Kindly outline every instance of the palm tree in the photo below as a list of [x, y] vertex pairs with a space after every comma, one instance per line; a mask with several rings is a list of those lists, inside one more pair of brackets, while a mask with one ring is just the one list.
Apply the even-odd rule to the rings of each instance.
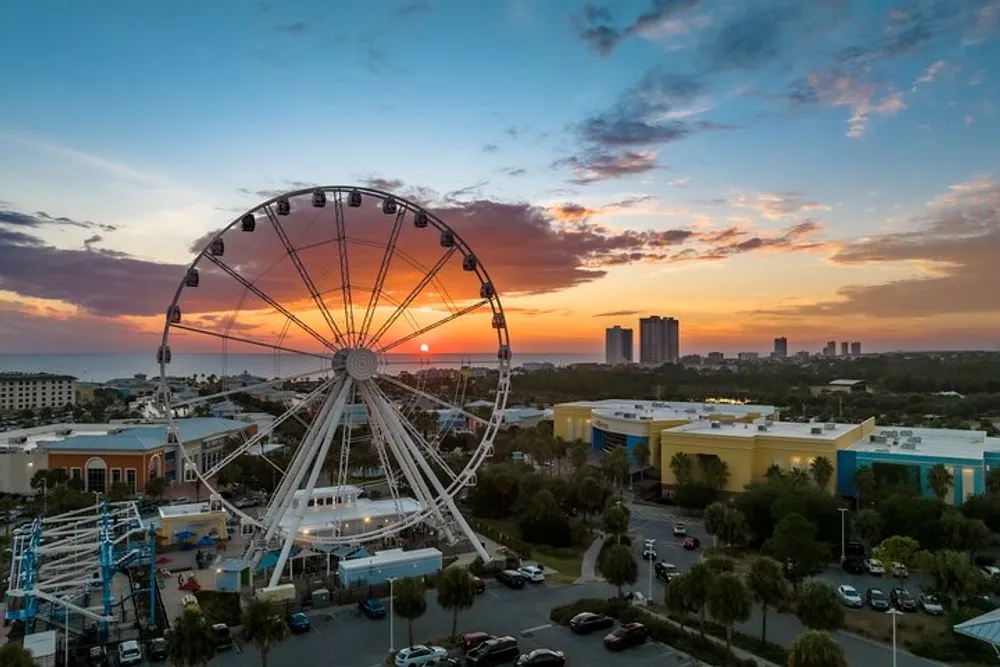
[[704, 635], [704, 624], [706, 612], [706, 605], [711, 585], [718, 573], [711, 568], [702, 560], [692, 565], [684, 575], [686, 579], [683, 589], [689, 607], [698, 610], [700, 631]]
[[801, 621], [806, 627], [817, 630], [835, 630], [843, 626], [844, 620], [844, 610], [838, 599], [836, 589], [829, 582], [818, 579], [813, 579], [804, 584], [798, 596], [797, 613]]
[[0, 665], [7, 667], [35, 667], [35, 661], [32, 653], [26, 649], [20, 644], [11, 643], [0, 646]]
[[862, 509], [853, 518], [854, 529], [858, 536], [870, 546], [878, 544], [881, 540], [883, 525], [881, 516], [876, 510], [870, 509]]
[[788, 667], [847, 667], [848, 664], [841, 645], [826, 632], [815, 630], [807, 630], [798, 636], [794, 641], [789, 652]]
[[628, 452], [624, 446], [619, 446], [603, 454], [601, 458], [601, 466], [603, 471], [614, 484], [619, 487], [619, 491], [623, 492], [624, 488], [629, 472], [629, 467]]
[[699, 461], [703, 482], [710, 488], [718, 492], [723, 490], [726, 486], [729, 480], [730, 476], [728, 464], [715, 454], [710, 456], [699, 456]]
[[203, 667], [213, 658], [216, 652], [216, 637], [206, 617], [199, 611], [187, 609], [173, 621], [170, 632], [166, 636], [166, 648], [169, 661], [176, 667]]
[[272, 601], [264, 599], [252, 599], [247, 605], [242, 614], [241, 622], [242, 626], [241, 636], [244, 641], [255, 645], [259, 651], [262, 667], [267, 667], [268, 657], [271, 648], [282, 641], [287, 635], [287, 629], [276, 604]]
[[713, 537], [713, 545], [717, 545], [718, 541], [718, 534], [722, 531], [727, 507], [718, 501], [710, 505], [704, 510], [703, 521], [705, 532]]
[[602, 514], [601, 519], [602, 525], [602, 529], [608, 534], [615, 537], [618, 544], [621, 545], [621, 539], [628, 531], [630, 523], [630, 516], [628, 511], [623, 505], [615, 503], [616, 504], [609, 504]]
[[954, 481], [953, 474], [942, 464], [939, 463], [932, 466], [927, 472], [927, 484], [939, 501], [944, 501], [948, 494], [952, 489], [954, 485]]
[[810, 466], [810, 474], [813, 480], [821, 490], [826, 491], [832, 478], [834, 471], [833, 465], [829, 458], [821, 456], [813, 460]]
[[731, 572], [718, 575], [710, 588], [706, 602], [708, 612], [712, 619], [725, 627], [726, 631], [726, 645], [727, 651], [731, 650], [731, 640], [734, 623], [748, 621], [754, 604], [750, 592], [739, 575]]
[[437, 602], [444, 610], [451, 610], [453, 614], [451, 636], [457, 638], [457, 623], [459, 611], [471, 608], [475, 602], [476, 596], [472, 577], [467, 569], [455, 566], [444, 569], [439, 575], [437, 585]]
[[767, 622], [767, 613], [769, 608], [776, 607], [787, 598], [789, 586], [781, 564], [773, 558], [762, 556], [757, 558], [751, 563], [747, 576], [747, 586], [754, 600], [761, 604], [762, 612], [761, 642], [766, 642]]
[[859, 508], [862, 502], [867, 502], [875, 492], [877, 487], [877, 481], [873, 469], [869, 466], [859, 466], [852, 475], [852, 482], [855, 487]]
[[568, 455], [571, 464], [575, 470], [579, 471], [585, 468], [588, 462], [589, 457], [587, 444], [580, 440], [576, 440], [569, 446]]
[[646, 469], [650, 465], [651, 453], [650, 448], [648, 444], [644, 442], [640, 442], [633, 446], [632, 453], [634, 458], [640, 470]]
[[410, 646], [414, 645], [413, 632], [413, 622], [424, 614], [427, 609], [424, 582], [419, 578], [403, 578], [393, 583], [392, 598], [392, 605], [395, 614], [407, 621], [408, 629], [408, 640]]
[[694, 462], [691, 456], [683, 452], [678, 452], [672, 456], [669, 465], [675, 479], [675, 484], [679, 486], [690, 485], [694, 480]]
[[769, 465], [764, 474], [765, 479], [770, 482], [775, 481], [780, 481], [783, 477], [783, 473], [781, 467], [777, 464], [773, 463]]
[[638, 566], [632, 553], [628, 547], [619, 544], [609, 548], [601, 559], [597, 566], [600, 572], [609, 583], [617, 587], [618, 596], [622, 597], [622, 586], [634, 584], [638, 578]]

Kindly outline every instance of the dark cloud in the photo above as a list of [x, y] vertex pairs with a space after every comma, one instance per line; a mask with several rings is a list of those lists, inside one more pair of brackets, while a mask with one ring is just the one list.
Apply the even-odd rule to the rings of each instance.
[[98, 243], [103, 241], [103, 237], [95, 234], [89, 237], [83, 241], [83, 245], [86, 250], [94, 250], [94, 246]]
[[585, 184], [622, 178], [650, 172], [658, 168], [655, 153], [648, 151], [625, 151], [613, 152], [594, 150], [582, 154], [561, 159], [552, 164], [555, 168], [569, 168], [574, 174], [572, 181], [578, 184]]
[[294, 36], [301, 35], [308, 31], [309, 27], [309, 24], [303, 21], [296, 21], [277, 25], [275, 28], [278, 32], [285, 34]]
[[650, 7], [627, 25], [619, 29], [612, 25], [612, 17], [609, 8], [586, 3], [578, 13], [571, 17], [571, 25], [576, 31], [579, 38], [597, 55], [603, 57], [609, 57], [623, 40], [645, 33], [660, 26], [665, 22], [700, 5], [703, 0], [652, 0]]
[[420, 1], [411, 3], [405, 5], [398, 10], [397, 14], [403, 17], [410, 18], [414, 18], [426, 15], [431, 11], [431, 6], [429, 2], [425, 1]]
[[616, 311], [604, 312], [593, 315], [593, 317], [599, 318], [610, 317], [619, 317], [637, 315], [642, 311], [634, 310], [620, 310]]
[[499, 151], [499, 146], [495, 143], [487, 143], [482, 147], [482, 151], [486, 153], [495, 153]]
[[501, 173], [509, 177], [517, 177], [525, 175], [528, 171], [526, 169], [513, 167], [502, 168]]
[[0, 207], [0, 224], [21, 227], [38, 228], [48, 226], [56, 227], [61, 226], [92, 230], [98, 230], [106, 232], [112, 232], [117, 230], [116, 226], [72, 219], [67, 217], [54, 217], [42, 211], [29, 214], [11, 209], [5, 205]]
[[525, 125], [523, 126], [513, 125], [508, 127], [504, 130], [504, 134], [510, 138], [516, 140], [522, 137], [525, 133], [529, 131], [529, 127]]
[[699, 232], [697, 236], [705, 245], [700, 248], [686, 248], [670, 256], [670, 261], [718, 261], [737, 255], [759, 251], [774, 251], [789, 252], [818, 251], [831, 247], [827, 243], [816, 238], [823, 228], [815, 221], [807, 220], [773, 234], [755, 234], [747, 230], [733, 227], [717, 231]]
[[371, 176], [363, 178], [361, 182], [365, 185], [372, 188], [392, 193], [393, 192], [400, 190], [404, 187], [404, 182], [399, 179], [389, 179], [376, 176]]
[[1000, 254], [1000, 183], [984, 179], [954, 186], [949, 193], [931, 202], [926, 213], [922, 213], [907, 221], [906, 227], [916, 230], [878, 236], [845, 244], [831, 258], [833, 262], [847, 266], [903, 262], [918, 262], [928, 267], [925, 275], [878, 284], [848, 286], [840, 290], [838, 300], [760, 312], [765, 315], [791, 317], [862, 315], [876, 318], [933, 317], [973, 313], [1000, 313], [1000, 298], [997, 294], [997, 258]]
[[706, 45], [707, 57], [710, 69], [717, 71], [752, 70], [768, 65], [781, 57], [794, 33], [787, 29], [789, 25], [800, 17], [799, 6], [749, 6], [728, 21]]

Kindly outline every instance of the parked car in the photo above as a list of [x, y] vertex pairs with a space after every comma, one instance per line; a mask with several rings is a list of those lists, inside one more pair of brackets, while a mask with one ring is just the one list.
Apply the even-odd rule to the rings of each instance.
[[483, 594], [486, 590], [486, 585], [485, 581], [481, 578], [477, 576], [473, 576], [472, 579], [474, 589], [477, 594]]
[[509, 664], [517, 657], [520, 652], [517, 640], [509, 635], [492, 639], [481, 644], [469, 652], [466, 656], [466, 661], [470, 667], [485, 667], [494, 665]]
[[890, 570], [893, 576], [897, 578], [904, 579], [909, 577], [909, 572], [907, 566], [901, 563], [895, 562], [890, 565]]
[[87, 664], [91, 667], [110, 667], [110, 661], [104, 646], [93, 646], [88, 650]]
[[514, 667], [564, 667], [566, 663], [564, 652], [545, 648], [540, 648], [521, 655], [515, 660]]
[[147, 646], [147, 655], [150, 661], [162, 661], [167, 659], [166, 641], [164, 637], [158, 637], [151, 640]]
[[477, 631], [473, 632], [467, 633], [463, 636], [463, 649], [467, 652], [475, 648], [485, 642], [495, 638], [495, 636], [482, 631]]
[[641, 555], [644, 560], [656, 560], [658, 556], [656, 550], [651, 546], [647, 544], [644, 547]]
[[395, 662], [396, 667], [423, 667], [434, 659], [447, 657], [447, 650], [442, 647], [422, 645], [413, 646], [401, 649], [396, 655]]
[[681, 574], [675, 565], [661, 561], [654, 564], [654, 573], [657, 578], [667, 582]]
[[864, 566], [865, 570], [869, 575], [876, 576], [883, 576], [886, 572], [884, 565], [879, 560], [872, 558], [864, 560]]
[[459, 659], [445, 656], [432, 659], [426, 663], [424, 663], [424, 667], [463, 667], [462, 663]]
[[840, 600], [843, 605], [852, 608], [863, 608], [863, 601], [857, 589], [850, 585], [840, 585], [837, 590], [838, 599]]
[[589, 634], [596, 631], [614, 627], [614, 619], [605, 615], [588, 612], [583, 612], [573, 617], [570, 621], [569, 626], [572, 631], [577, 634]]
[[686, 527], [684, 523], [675, 523], [673, 526], [673, 535], [676, 537], [686, 537]]
[[311, 623], [309, 618], [303, 612], [292, 612], [287, 617], [286, 621], [290, 631], [293, 634], [299, 634], [307, 632], [311, 630]]
[[368, 600], [360, 601], [358, 604], [360, 612], [370, 619], [380, 619], [386, 617], [386, 610], [380, 599], [370, 599]]
[[516, 570], [504, 570], [499, 572], [495, 575], [497, 581], [511, 589], [520, 589], [525, 587], [525, 578]]
[[130, 665], [135, 665], [140, 664], [143, 660], [142, 650], [138, 642], [134, 640], [128, 640], [118, 644], [118, 664], [123, 667]]
[[695, 537], [687, 537], [682, 544], [682, 548], [685, 550], [697, 550], [700, 546], [700, 542], [699, 538]]
[[845, 572], [856, 575], [863, 574], [865, 571], [864, 564], [862, 560], [854, 558], [848, 558], [843, 561], [842, 566]]
[[1000, 567], [992, 565], [984, 565], [979, 568], [980, 572], [988, 579], [1000, 579]]
[[621, 626], [605, 636], [602, 641], [605, 647], [611, 650], [622, 650], [634, 646], [643, 644], [648, 636], [648, 632], [645, 626], [640, 623], [631, 623]]
[[938, 616], [944, 615], [945, 611], [938, 599], [934, 596], [929, 594], [921, 594], [918, 599], [919, 608], [925, 613], [929, 615]]
[[866, 591], [866, 598], [869, 608], [876, 611], [887, 611], [890, 607], [889, 599], [885, 592], [878, 588], [871, 588]]
[[540, 583], [545, 581], [544, 571], [540, 567], [533, 565], [523, 565], [516, 571], [525, 579], [533, 583]]
[[234, 644], [234, 639], [229, 627], [224, 623], [216, 623], [211, 626], [216, 638], [216, 646], [217, 650], [227, 650], [233, 648]]
[[897, 610], [905, 612], [913, 612], [917, 611], [917, 604], [912, 595], [905, 589], [899, 588], [895, 588], [890, 591], [890, 603]]

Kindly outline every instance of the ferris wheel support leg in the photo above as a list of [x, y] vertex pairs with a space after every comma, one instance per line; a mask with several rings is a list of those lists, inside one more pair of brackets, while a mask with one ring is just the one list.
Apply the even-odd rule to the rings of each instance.
[[296, 490], [300, 487], [305, 475], [310, 461], [314, 460], [320, 444], [320, 438], [325, 427], [326, 419], [340, 394], [346, 384], [346, 380], [339, 380], [333, 387], [306, 433], [271, 500], [263, 518], [264, 538], [264, 547], [275, 536], [281, 521], [290, 506]]
[[395, 412], [390, 411], [386, 417], [391, 429], [395, 432], [398, 439], [398, 443], [402, 445], [411, 458], [423, 470], [424, 474], [433, 487], [462, 532], [469, 541], [477, 553], [484, 562], [489, 562], [491, 557], [485, 549], [478, 537], [461, 514], [454, 502], [453, 497], [449, 495], [436, 474], [420, 451]]
[[420, 473], [419, 469], [413, 463], [412, 458], [405, 453], [404, 446], [398, 440], [397, 432], [394, 427], [395, 422], [388, 420], [393, 408], [370, 386], [362, 385], [361, 392], [367, 404], [372, 408], [374, 415], [385, 435], [385, 443], [391, 451], [393, 456], [399, 464], [405, 478], [422, 506], [431, 508], [441, 527], [449, 541], [454, 540], [454, 536], [448, 523], [438, 504], [434, 500]]
[[[333, 400], [321, 426], [321, 433], [318, 439], [319, 449], [317, 454], [311, 461], [312, 465], [301, 502], [293, 510], [291, 523], [287, 526], [283, 546], [277, 562], [274, 567], [269, 585], [273, 587], [278, 585], [306, 511], [307, 506], [324, 465], [325, 459], [335, 435], [336, 429], [344, 414], [352, 383], [351, 379], [345, 379], [336, 392], [331, 393]], [[288, 497], [289, 502], [294, 495], [294, 489]]]

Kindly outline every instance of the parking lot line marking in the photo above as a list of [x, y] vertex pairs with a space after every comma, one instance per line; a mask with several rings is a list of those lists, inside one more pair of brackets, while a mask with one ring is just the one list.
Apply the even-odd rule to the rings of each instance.
[[323, 634], [319, 629], [319, 628], [314, 625], [311, 629], [319, 635], [322, 636]]
[[526, 629], [521, 631], [521, 635], [530, 635], [536, 632], [553, 627], [550, 623]]
[[487, 595], [488, 595], [494, 599], [495, 599], [499, 600], [501, 598], [497, 594], [491, 591], [486, 591]]

